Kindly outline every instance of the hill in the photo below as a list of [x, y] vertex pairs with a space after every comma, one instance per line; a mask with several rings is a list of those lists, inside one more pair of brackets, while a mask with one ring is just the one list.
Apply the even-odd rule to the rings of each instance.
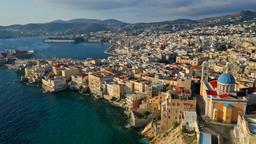
[[100, 31], [126, 31], [134, 33], [140, 33], [146, 29], [167, 30], [172, 30], [173, 26], [175, 26], [181, 29], [192, 26], [196, 26], [200, 25], [207, 26], [221, 25], [233, 23], [240, 23], [245, 21], [256, 20], [256, 12], [250, 11], [247, 10], [232, 14], [216, 17], [211, 17], [197, 20], [185, 19], [180, 19], [169, 21], [156, 22], [148, 23], [138, 23], [132, 24], [123, 22], [113, 19], [102, 20], [94, 19], [83, 19], [61, 20], [56, 20], [51, 22], [45, 23], [37, 23], [22, 25], [0, 26], [0, 38], [4, 38], [26, 36], [52, 35], [61, 34], [72, 34], [93, 32]]

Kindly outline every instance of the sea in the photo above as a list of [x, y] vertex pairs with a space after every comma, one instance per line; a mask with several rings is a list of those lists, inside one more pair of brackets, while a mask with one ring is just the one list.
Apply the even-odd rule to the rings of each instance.
[[[65, 91], [53, 94], [44, 94], [40, 87], [30, 86], [19, 82], [20, 79], [17, 73], [4, 67], [0, 67], [0, 144], [136, 144], [141, 143], [142, 137], [139, 136], [137, 131], [133, 129], [128, 129], [124, 127], [127, 122], [122, 109], [114, 107], [102, 100], [94, 100], [91, 95], [83, 96], [76, 92], [69, 91]], [[75, 59], [98, 58], [107, 58], [109, 55], [104, 54], [104, 50], [109, 47], [109, 45], [92, 43], [64, 44], [51, 44], [43, 43], [43, 39], [40, 37], [28, 38], [2, 39], [0, 41], [0, 51], [11, 50], [9, 49], [34, 50], [36, 54], [36, 58], [44, 59], [57, 58], [71, 58]]]

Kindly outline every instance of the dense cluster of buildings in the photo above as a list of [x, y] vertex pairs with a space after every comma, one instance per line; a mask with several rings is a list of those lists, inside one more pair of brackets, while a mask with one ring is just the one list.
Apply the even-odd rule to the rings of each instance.
[[[182, 128], [179, 130], [187, 134], [181, 140], [185, 141], [187, 137], [194, 137], [193, 143], [200, 142], [199, 134], [205, 132], [198, 127], [199, 117], [208, 122], [225, 123], [229, 123], [234, 124], [233, 137], [242, 143], [253, 143], [256, 137], [255, 114], [247, 115], [248, 111], [247, 107], [256, 105], [256, 37], [255, 32], [248, 29], [256, 23], [250, 23], [242, 25], [230, 25], [194, 28], [180, 31], [174, 33], [150, 31], [145, 31], [139, 35], [135, 36], [130, 36], [125, 33], [115, 34], [111, 40], [115, 47], [110, 51], [119, 56], [110, 56], [109, 58], [96, 60], [92, 59], [80, 60], [63, 59], [41, 60], [33, 60], [26, 64], [24, 71], [24, 78], [30, 83], [41, 83], [45, 92], [58, 92], [66, 89], [77, 90], [83, 93], [90, 93], [99, 98], [103, 98], [126, 109], [129, 113], [131, 120], [131, 126], [138, 127], [146, 127], [145, 135], [154, 140], [154, 138], [164, 134], [171, 129]], [[112, 37], [112, 33], [103, 33], [108, 38]], [[151, 127], [146, 126], [150, 122]]]

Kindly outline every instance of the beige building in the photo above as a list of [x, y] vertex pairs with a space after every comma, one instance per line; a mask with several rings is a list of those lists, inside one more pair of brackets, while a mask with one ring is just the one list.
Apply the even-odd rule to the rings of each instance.
[[120, 84], [112, 83], [111, 84], [107, 84], [107, 95], [110, 97], [115, 97], [119, 99], [124, 96], [124, 86]]
[[91, 93], [96, 95], [98, 96], [102, 96], [103, 92], [102, 94], [102, 76], [100, 75], [93, 74], [89, 74], [88, 80], [89, 84], [89, 88]]
[[30, 68], [25, 68], [25, 76], [29, 81], [30, 82], [35, 82], [39, 79], [43, 77], [45, 73], [45, 68], [37, 66], [34, 66]]
[[80, 74], [80, 72], [78, 68], [74, 67], [65, 67], [61, 72], [62, 77], [67, 78], [65, 79], [70, 80], [72, 75], [76, 75]]
[[130, 94], [126, 96], [126, 106], [128, 109], [135, 110], [139, 109], [142, 103], [142, 101], [146, 99], [147, 97], [147, 95], [145, 94]]
[[61, 66], [52, 66], [52, 72], [53, 72], [55, 76], [61, 76], [62, 74], [63, 67]]
[[134, 86], [134, 92], [137, 93], [135, 92], [144, 93], [145, 92], [145, 88], [146, 84], [145, 86], [145, 81], [132, 81], [132, 82]]
[[132, 82], [130, 81], [126, 81], [124, 85], [124, 93], [127, 94], [132, 94], [134, 91], [134, 86]]
[[172, 127], [174, 123], [179, 122], [183, 119], [183, 112], [186, 111], [195, 111], [196, 109], [196, 100], [188, 100], [172, 99], [168, 99], [168, 100], [162, 103], [161, 106], [161, 122], [160, 120], [161, 130], [165, 131]]
[[191, 79], [186, 79], [184, 80], [181, 79], [177, 80], [177, 85], [178, 87], [182, 87], [189, 90], [191, 89], [191, 85], [192, 81]]
[[176, 63], [185, 64], [189, 64], [193, 66], [197, 66], [201, 64], [198, 58], [194, 57], [196, 58], [192, 58], [188, 56], [179, 56], [177, 57], [176, 58]]
[[71, 76], [71, 80], [68, 84], [69, 88], [72, 90], [79, 90], [84, 84], [84, 86], [88, 86], [88, 75], [86, 74], [82, 74], [84, 75], [73, 75]]
[[146, 85], [146, 81], [140, 81], [130, 80], [132, 81], [127, 81], [125, 84], [125, 93], [131, 94], [132, 93], [144, 93], [145, 91]]
[[168, 93], [166, 92], [161, 92], [158, 96], [152, 97], [148, 99], [147, 104], [147, 110], [153, 112], [159, 112], [161, 109], [161, 103], [165, 101], [166, 101], [166, 100], [168, 97]]
[[67, 87], [66, 79], [59, 76], [57, 76], [51, 79], [42, 79], [42, 86], [45, 92], [50, 92], [50, 93], [54, 92], [58, 92], [66, 89]]
[[218, 64], [214, 65], [213, 70], [216, 72], [222, 72], [226, 69], [225, 68], [224, 66], [216, 65]]

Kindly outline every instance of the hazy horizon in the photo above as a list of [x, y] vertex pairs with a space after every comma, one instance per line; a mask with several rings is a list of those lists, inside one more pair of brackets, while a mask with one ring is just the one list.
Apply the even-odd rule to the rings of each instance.
[[43, 23], [61, 19], [62, 20], [78, 19], [82, 18], [93, 19], [116, 19], [127, 23], [150, 22], [154, 22], [184, 18], [185, 19], [197, 19], [214, 16], [218, 16], [238, 12], [242, 10], [249, 10], [256, 11], [256, 0], [246, 0], [242, 1], [238, 0], [217, 0], [213, 1], [209, 0], [142, 0], [138, 1], [134, 0], [24, 0], [22, 3], [18, 0], [3, 0], [0, 6], [1, 11], [0, 16], [0, 25], [4, 26], [16, 24]]

